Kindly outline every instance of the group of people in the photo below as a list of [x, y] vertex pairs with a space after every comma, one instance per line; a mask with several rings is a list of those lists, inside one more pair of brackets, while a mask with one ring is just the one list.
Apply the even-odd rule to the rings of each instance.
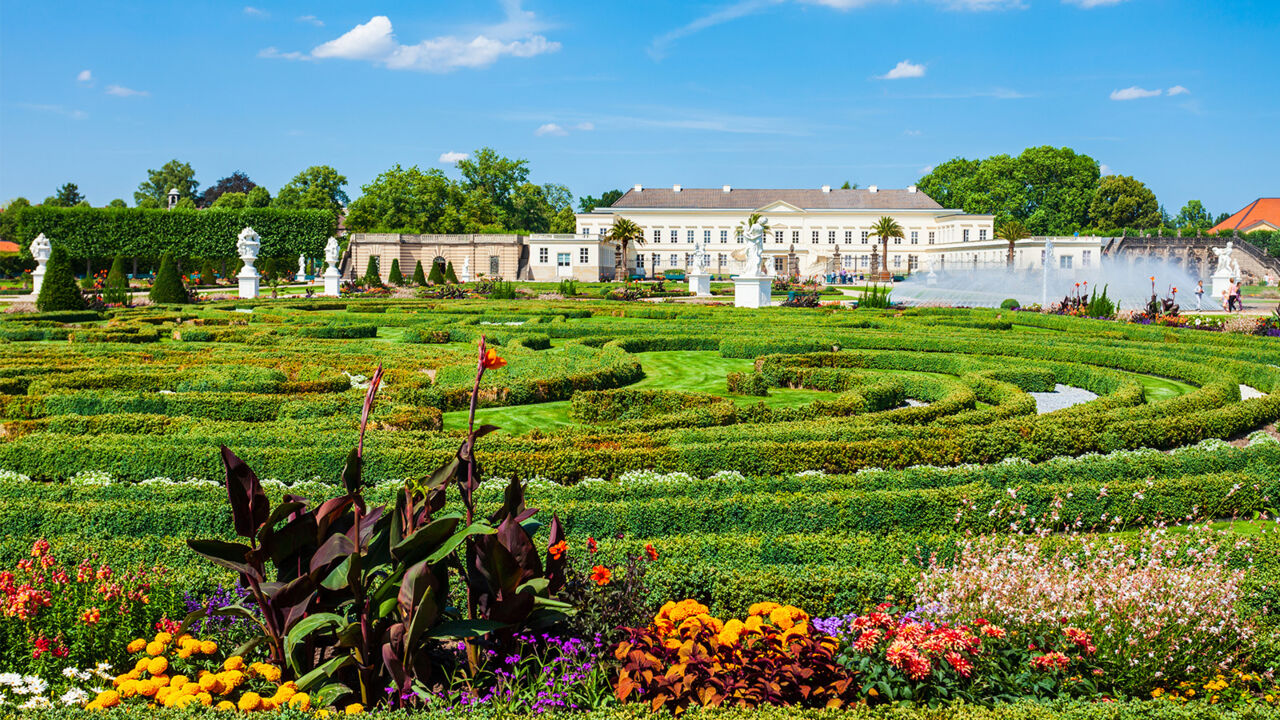
[[[1243, 299], [1243, 280], [1233, 280], [1222, 294], [1222, 309], [1227, 312], [1235, 312], [1244, 310]], [[1203, 309], [1202, 301], [1205, 291], [1201, 280], [1197, 285], [1195, 292], [1197, 300], [1197, 310]]]

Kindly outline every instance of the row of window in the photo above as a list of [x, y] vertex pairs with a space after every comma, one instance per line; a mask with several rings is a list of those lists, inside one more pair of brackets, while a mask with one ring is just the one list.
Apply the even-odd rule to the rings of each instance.
[[[845, 255], [841, 257], [841, 266], [845, 269], [871, 269], [871, 255], [864, 254], [859, 256]], [[684, 253], [682, 266], [680, 254], [672, 253], [668, 255], [668, 268], [691, 267], [693, 260], [693, 255], [689, 253]], [[919, 256], [910, 253], [906, 258], [907, 267], [913, 271], [919, 267]], [[655, 268], [660, 266], [664, 256], [659, 253], [648, 253], [649, 262]], [[725, 253], [716, 253], [716, 267], [723, 267], [728, 264], [729, 256]], [[898, 253], [890, 257], [892, 267], [899, 270], [902, 266], [904, 257]], [[636, 257], [636, 267], [643, 270], [646, 266], [646, 253], [638, 253]], [[774, 256], [774, 263], [775, 269], [782, 270], [786, 258], [782, 256]], [[705, 259], [709, 266], [711, 261], [711, 256], [707, 255]]]
[[[559, 252], [556, 256], [556, 263], [558, 267], [570, 267], [571, 253], [567, 252]], [[588, 248], [584, 247], [579, 249], [579, 264], [585, 265], [590, 264], [590, 253]], [[545, 264], [549, 263], [549, 249], [545, 247], [539, 247], [538, 260], [540, 264]]]

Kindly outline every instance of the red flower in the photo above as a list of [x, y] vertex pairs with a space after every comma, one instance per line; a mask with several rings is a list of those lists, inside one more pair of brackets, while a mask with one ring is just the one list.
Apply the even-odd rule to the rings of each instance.
[[612, 572], [608, 567], [598, 565], [593, 568], [591, 579], [599, 586], [603, 586], [609, 584], [612, 578]]
[[1032, 659], [1031, 663], [1033, 667], [1039, 670], [1045, 671], [1066, 669], [1069, 663], [1069, 658], [1060, 652], [1055, 651]]
[[658, 560], [658, 553], [652, 544], [646, 544], [644, 551], [650, 562]]
[[495, 369], [503, 367], [507, 365], [507, 361], [497, 355], [496, 351], [491, 348], [486, 349], [482, 364], [485, 369]]
[[560, 560], [564, 555], [568, 548], [566, 541], [562, 540], [549, 548], [549, 553], [553, 559]]
[[589, 536], [588, 538], [587, 545], [588, 551], [591, 553], [596, 553], [598, 550], [598, 543], [593, 537]]

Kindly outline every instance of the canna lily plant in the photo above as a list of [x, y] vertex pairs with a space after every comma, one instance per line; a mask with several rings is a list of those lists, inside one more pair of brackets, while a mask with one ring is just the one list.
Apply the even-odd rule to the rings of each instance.
[[[410, 706], [421, 700], [449, 669], [439, 664], [444, 644], [465, 642], [472, 671], [477, 667], [478, 647], [508, 645], [516, 633], [556, 622], [571, 606], [553, 598], [565, 582], [565, 554], [537, 550], [533, 538], [539, 527], [535, 509], [525, 508], [522, 484], [512, 479], [499, 508], [486, 517], [478, 512], [473, 496], [482, 476], [474, 452], [476, 441], [496, 428], [473, 424], [479, 388], [484, 372], [507, 364], [481, 338], [467, 435], [454, 458], [427, 477], [405, 485], [392, 506], [368, 507], [363, 497], [364, 434], [383, 373], [380, 365], [368, 388], [361, 415], [359, 440], [348, 456], [341, 478], [344, 494], [315, 506], [304, 498], [288, 494], [272, 508], [255, 473], [226, 446], [221, 451], [234, 530], [241, 540], [192, 539], [188, 546], [216, 564], [236, 571], [256, 602], [261, 616], [240, 605], [189, 614], [182, 628], [207, 614], [244, 616], [255, 622], [260, 632], [247, 645], [264, 645], [272, 661], [289, 669], [299, 688], [323, 705], [355, 700], [368, 708], [387, 698], [393, 708]], [[451, 582], [465, 584], [466, 607], [451, 605]], [[548, 548], [555, 547], [565, 539], [561, 523], [553, 515]], [[446, 508], [449, 485], [458, 487], [462, 510]]]

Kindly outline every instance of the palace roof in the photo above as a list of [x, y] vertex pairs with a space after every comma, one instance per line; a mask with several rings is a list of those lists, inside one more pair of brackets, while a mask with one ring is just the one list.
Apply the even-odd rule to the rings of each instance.
[[902, 210], [906, 209], [937, 210], [943, 207], [922, 192], [905, 189], [785, 189], [691, 188], [646, 188], [638, 190], [633, 188], [612, 204], [611, 208], [628, 209], [661, 208], [666, 209], [725, 209], [754, 210], [781, 201], [805, 210]]
[[1266, 229], [1254, 227], [1262, 223], [1266, 223], [1274, 228], [1280, 228], [1280, 198], [1259, 198], [1225, 220], [1212, 228], [1213, 231], [1232, 230], [1248, 231], [1254, 229]]

